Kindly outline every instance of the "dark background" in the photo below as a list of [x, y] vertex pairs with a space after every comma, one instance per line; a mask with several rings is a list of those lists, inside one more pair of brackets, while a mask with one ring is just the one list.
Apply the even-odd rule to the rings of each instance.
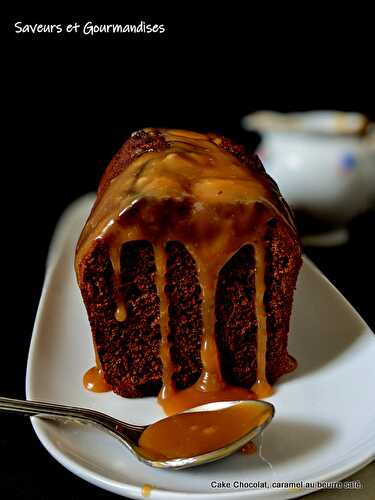
[[[365, 11], [359, 17], [352, 11], [328, 16], [327, 12], [314, 12], [312, 4], [305, 4], [303, 11], [295, 10], [296, 20], [284, 12], [226, 12], [217, 3], [205, 17], [195, 6], [185, 4], [173, 14], [114, 14], [105, 16], [20, 13], [12, 12], [4, 29], [7, 39], [5, 59], [3, 63], [3, 133], [5, 157], [2, 167], [2, 326], [0, 395], [23, 398], [28, 346], [41, 289], [48, 246], [56, 221], [65, 207], [81, 194], [95, 189], [103, 169], [131, 131], [147, 126], [156, 126], [219, 131], [247, 144], [250, 149], [256, 146], [257, 136], [241, 131], [240, 118], [257, 109], [293, 110], [332, 109], [360, 111], [375, 119], [373, 63], [371, 56], [373, 48]], [[37, 498], [92, 499], [112, 496], [75, 477], [54, 461], [40, 445], [27, 420], [20, 417], [1, 416], [0, 444], [2, 457], [0, 495], [6, 498]], [[307, 249], [308, 254], [355, 306], [374, 329], [375, 325], [373, 297], [374, 260], [373, 253], [374, 213], [366, 213], [351, 223], [350, 244], [334, 249]], [[98, 23], [138, 23], [141, 19], [168, 25], [163, 35], [14, 35], [13, 23], [63, 23], [92, 21]]]

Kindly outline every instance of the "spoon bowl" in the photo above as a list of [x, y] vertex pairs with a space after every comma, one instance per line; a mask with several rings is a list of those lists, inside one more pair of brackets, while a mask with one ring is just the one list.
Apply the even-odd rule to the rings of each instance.
[[[150, 466], [165, 469], [181, 469], [201, 465], [227, 457], [243, 447], [263, 431], [273, 418], [275, 410], [273, 404], [261, 400], [240, 401], [228, 401], [209, 403], [195, 407], [147, 426], [138, 426], [121, 421], [103, 413], [94, 410], [42, 402], [26, 401], [0, 397], [0, 410], [31, 416], [37, 416], [45, 419], [81, 423], [92, 424], [116, 438], [140, 461]], [[207, 413], [212, 412], [212, 421], [222, 412], [239, 408], [239, 404], [244, 410], [262, 412], [262, 418], [250, 423], [242, 429], [241, 435], [223, 445], [192, 456], [181, 456], [170, 458], [139, 445], [139, 441], [146, 428], [149, 432], [154, 426], [162, 424], [176, 423], [176, 419], [183, 421], [191, 419], [188, 415], [194, 413], [204, 414], [207, 421]], [[220, 425], [217, 431], [220, 432]]]

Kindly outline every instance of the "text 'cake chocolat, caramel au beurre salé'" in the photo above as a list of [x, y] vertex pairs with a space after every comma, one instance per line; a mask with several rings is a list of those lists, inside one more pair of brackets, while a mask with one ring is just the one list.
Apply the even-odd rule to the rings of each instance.
[[288, 330], [294, 291], [301, 262], [301, 250], [292, 214], [274, 182], [266, 173], [259, 159], [226, 138], [181, 130], [145, 129], [133, 134], [112, 160], [101, 179], [96, 201], [78, 242], [75, 263], [77, 277], [90, 322], [96, 355], [96, 366], [88, 371], [84, 379], [86, 387], [95, 391], [111, 390], [124, 397], [156, 396], [167, 414], [212, 401], [262, 398], [272, 394], [271, 385], [282, 375], [295, 369], [297, 363], [287, 352]]

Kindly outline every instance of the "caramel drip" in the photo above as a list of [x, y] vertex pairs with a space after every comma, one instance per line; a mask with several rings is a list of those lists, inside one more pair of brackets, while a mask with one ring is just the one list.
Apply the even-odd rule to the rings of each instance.
[[104, 374], [101, 368], [94, 366], [87, 371], [84, 375], [83, 380], [83, 384], [86, 389], [93, 392], [107, 392], [111, 390], [111, 386], [106, 382], [104, 378]]
[[121, 322], [125, 321], [127, 315], [126, 310], [125, 304], [121, 292], [121, 253], [122, 245], [116, 242], [109, 246], [109, 254], [112, 265], [113, 270], [114, 290], [114, 295], [116, 303], [117, 309], [116, 307], [115, 317], [117, 321]]
[[149, 497], [151, 493], [153, 488], [152, 485], [148, 484], [144, 484], [141, 490], [141, 493], [143, 497]]
[[218, 231], [211, 240], [210, 245], [205, 244], [204, 238], [194, 247], [192, 246], [188, 247], [195, 259], [202, 296], [202, 303], [201, 307], [203, 324], [203, 328], [201, 346], [201, 352], [202, 372], [197, 384], [197, 388], [203, 392], [214, 392], [223, 391], [226, 385], [222, 377], [220, 363], [219, 354], [216, 341], [216, 313], [215, 309], [216, 303], [216, 291], [219, 272], [228, 258], [227, 253], [222, 250], [227, 249], [230, 243], [232, 220], [223, 220], [221, 226], [221, 231]]
[[255, 443], [251, 441], [250, 442], [245, 445], [245, 446], [241, 448], [240, 452], [245, 455], [249, 455], [253, 454], [257, 452], [257, 447]]
[[[128, 165], [124, 171], [114, 178], [98, 200], [83, 231], [77, 247], [76, 260], [76, 272], [80, 280], [81, 263], [93, 248], [96, 240], [104, 240], [108, 247], [113, 270], [117, 321], [126, 321], [126, 307], [121, 291], [121, 266], [120, 257], [122, 245], [131, 241], [146, 240], [153, 244], [156, 270], [155, 281], [160, 302], [160, 328], [161, 332], [160, 353], [163, 369], [161, 393], [158, 400], [168, 415], [190, 407], [218, 400], [253, 399], [267, 396], [272, 393], [266, 377], [266, 356], [267, 338], [266, 315], [264, 304], [265, 282], [265, 259], [264, 236], [269, 219], [278, 219], [294, 237], [295, 231], [294, 224], [289, 211], [275, 185], [263, 174], [249, 168], [219, 146], [222, 139], [215, 136], [175, 130], [161, 130], [167, 145], [166, 150], [143, 153]], [[215, 294], [219, 272], [228, 260], [246, 243], [254, 246], [256, 266], [256, 292], [255, 307], [258, 326], [257, 337], [257, 379], [252, 390], [229, 386], [222, 377], [216, 338]], [[174, 366], [170, 355], [168, 315], [168, 300], [165, 292], [167, 264], [165, 246], [168, 241], [180, 241], [194, 258], [202, 293], [202, 332], [201, 353], [202, 371], [197, 383], [181, 391], [175, 390], [173, 383]]]
[[160, 304], [159, 308], [160, 312], [160, 317], [159, 321], [161, 334], [160, 349], [160, 356], [162, 363], [163, 370], [162, 375], [162, 387], [158, 397], [160, 403], [173, 397], [175, 391], [172, 378], [174, 370], [174, 366], [171, 358], [170, 347], [168, 338], [169, 332], [168, 300], [165, 292], [166, 280], [166, 265], [167, 257], [164, 244], [154, 245], [154, 255], [156, 270], [155, 281]]
[[203, 327], [201, 347], [201, 352], [202, 372], [197, 382], [197, 388], [203, 392], [211, 392], [223, 389], [225, 384], [222, 377], [218, 350], [217, 348], [215, 332], [216, 319], [215, 308], [215, 297], [217, 278], [217, 272], [213, 274], [209, 272], [209, 265], [205, 268], [202, 264], [198, 266], [198, 274], [202, 292], [202, 304], [201, 308], [202, 312]]
[[273, 391], [267, 380], [266, 373], [267, 330], [267, 318], [264, 303], [264, 296], [266, 288], [265, 283], [265, 242], [257, 240], [253, 245], [255, 250], [255, 266], [256, 264], [255, 281], [256, 292], [255, 301], [256, 315], [258, 327], [257, 328], [257, 378], [255, 383], [252, 388], [259, 399], [272, 395]]
[[88, 390], [92, 392], [108, 392], [112, 390], [111, 386], [105, 381], [104, 375], [99, 356], [95, 345], [94, 343], [95, 359], [95, 366], [91, 368], [84, 374], [83, 379], [83, 386]]

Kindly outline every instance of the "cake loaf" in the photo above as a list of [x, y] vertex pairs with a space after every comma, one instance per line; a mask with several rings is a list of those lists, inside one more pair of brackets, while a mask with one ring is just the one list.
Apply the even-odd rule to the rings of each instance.
[[274, 181], [267, 175], [258, 157], [248, 154], [244, 148], [221, 136], [179, 130], [145, 129], [132, 135], [109, 164], [99, 184], [96, 201], [78, 242], [75, 263], [76, 274], [91, 326], [97, 363], [85, 376], [86, 386], [93, 390], [111, 390], [124, 397], [159, 396], [159, 401], [167, 413], [215, 400], [262, 398], [272, 393], [271, 385], [282, 375], [295, 369], [296, 361], [288, 354], [287, 345], [293, 295], [301, 262], [301, 250], [293, 216]]

